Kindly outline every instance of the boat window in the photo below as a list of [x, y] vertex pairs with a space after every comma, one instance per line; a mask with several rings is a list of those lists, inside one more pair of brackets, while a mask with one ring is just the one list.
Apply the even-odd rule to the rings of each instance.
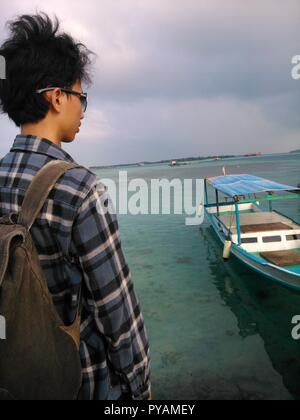
[[266, 236], [268, 237], [263, 237], [263, 243], [281, 242], [282, 240], [281, 236]]
[[293, 234], [295, 235], [290, 235], [286, 236], [286, 238], [288, 241], [295, 240], [300, 240], [300, 234]]
[[258, 242], [258, 239], [256, 237], [252, 237], [250, 238], [243, 238], [241, 239], [241, 243], [247, 244], [256, 243]]

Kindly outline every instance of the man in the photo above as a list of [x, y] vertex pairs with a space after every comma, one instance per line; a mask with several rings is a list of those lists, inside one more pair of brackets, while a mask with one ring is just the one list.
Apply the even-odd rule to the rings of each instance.
[[[106, 188], [89, 169], [83, 167], [68, 170], [59, 180], [47, 200], [31, 231], [55, 306], [65, 324], [69, 324], [74, 320], [78, 303], [78, 291], [81, 285], [83, 290], [80, 356], [82, 364], [83, 383], [80, 398], [87, 400], [123, 399], [128, 398], [138, 400], [151, 399], [149, 345], [143, 317], [133, 285], [130, 272], [122, 250], [117, 219], [114, 214], [104, 211], [112, 203]], [[0, 53], [6, 60], [6, 80], [0, 81], [0, 102], [2, 110], [22, 131], [17, 135], [10, 151], [0, 162], [0, 217], [11, 212], [19, 212], [27, 189], [34, 176], [45, 164], [54, 159], [74, 162], [71, 156], [61, 148], [61, 143], [74, 141], [87, 107], [87, 95], [82, 92], [82, 82], [90, 83], [89, 69], [91, 52], [82, 44], [76, 43], [70, 35], [58, 32], [60, 24], [56, 18], [54, 23], [44, 12], [37, 15], [23, 15], [9, 23], [10, 36], [0, 48]]]

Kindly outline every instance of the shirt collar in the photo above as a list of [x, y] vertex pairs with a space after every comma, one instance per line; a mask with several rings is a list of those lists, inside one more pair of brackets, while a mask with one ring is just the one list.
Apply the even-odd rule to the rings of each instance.
[[9, 151], [28, 151], [36, 153], [44, 154], [59, 160], [63, 160], [71, 162], [75, 162], [74, 160], [68, 153], [48, 139], [31, 135], [17, 135], [15, 139], [12, 147]]

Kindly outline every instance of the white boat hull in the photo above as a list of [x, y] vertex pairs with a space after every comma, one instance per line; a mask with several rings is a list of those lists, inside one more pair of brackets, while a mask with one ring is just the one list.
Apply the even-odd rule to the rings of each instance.
[[[237, 258], [238, 260], [257, 273], [285, 287], [290, 288], [294, 290], [300, 291], [300, 274], [288, 270], [270, 263], [264, 263], [259, 261], [255, 256], [248, 252], [244, 250], [238, 245], [233, 243], [231, 247], [231, 254]], [[205, 209], [206, 214], [211, 224], [221, 243], [224, 245], [226, 238], [223, 229], [220, 229], [212, 214]]]

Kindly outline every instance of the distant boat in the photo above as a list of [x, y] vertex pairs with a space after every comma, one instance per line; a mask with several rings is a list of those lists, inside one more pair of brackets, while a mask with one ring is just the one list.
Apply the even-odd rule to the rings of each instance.
[[180, 166], [180, 164], [176, 161], [178, 160], [174, 160], [170, 162], [169, 166], [173, 167], [176, 166]]
[[[251, 175], [228, 175], [205, 179], [205, 202], [204, 207], [206, 215], [218, 237], [224, 245], [223, 259], [228, 259], [231, 254], [251, 269], [269, 279], [294, 290], [300, 291], [300, 227], [299, 223], [272, 209], [272, 201], [300, 199], [300, 188], [281, 184]], [[209, 186], [215, 190], [216, 200], [210, 204], [208, 192]], [[224, 200], [220, 200], [220, 194], [225, 196]], [[268, 203], [268, 207], [261, 205]]]

